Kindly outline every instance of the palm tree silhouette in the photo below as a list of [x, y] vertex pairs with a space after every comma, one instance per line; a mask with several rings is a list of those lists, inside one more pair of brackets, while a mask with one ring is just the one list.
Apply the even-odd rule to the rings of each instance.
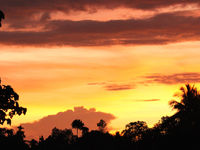
[[1, 26], [1, 20], [4, 19], [5, 19], [5, 17], [4, 13], [0, 10], [0, 28]]
[[77, 129], [77, 138], [78, 136], [78, 130], [81, 130], [83, 128], [84, 124], [80, 119], [75, 119], [72, 123], [71, 125], [73, 126], [71, 127]]
[[199, 121], [200, 111], [200, 95], [196, 88], [195, 87], [190, 85], [191, 84], [186, 84], [185, 87], [181, 87], [180, 89], [181, 91], [181, 95], [177, 95], [181, 98], [180, 101], [180, 102], [173, 100], [169, 102], [169, 105], [174, 109], [178, 111], [171, 117], [178, 122], [178, 128], [180, 129], [184, 129], [185, 131], [192, 132], [196, 130], [199, 130], [200, 120]]
[[195, 105], [196, 105], [200, 102], [199, 101], [200, 96], [197, 90], [197, 88], [194, 88], [196, 87], [189, 85], [191, 84], [186, 84], [185, 87], [181, 87], [180, 89], [182, 93], [180, 94], [182, 95], [176, 95], [182, 98], [181, 99], [180, 102], [178, 102], [174, 100], [170, 101], [169, 104], [173, 109], [177, 110], [178, 113], [192, 111], [196, 108]]

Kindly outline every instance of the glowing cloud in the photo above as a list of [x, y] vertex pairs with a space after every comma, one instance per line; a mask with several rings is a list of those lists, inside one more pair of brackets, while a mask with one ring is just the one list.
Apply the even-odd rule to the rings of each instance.
[[50, 115], [39, 120], [35, 122], [31, 123], [20, 124], [24, 127], [25, 130], [26, 138], [29, 139], [33, 138], [38, 139], [38, 137], [42, 135], [46, 138], [49, 134], [50, 135], [52, 129], [55, 127], [62, 129], [66, 128], [71, 129], [71, 124], [74, 119], [81, 119], [84, 123], [90, 130], [97, 129], [97, 125], [96, 124], [100, 121], [98, 120], [103, 119], [109, 124], [111, 120], [115, 119], [116, 117], [113, 115], [109, 113], [95, 111], [97, 110], [95, 108], [87, 109], [83, 107], [74, 107], [74, 110], [67, 110], [64, 112], [60, 112], [55, 115]]

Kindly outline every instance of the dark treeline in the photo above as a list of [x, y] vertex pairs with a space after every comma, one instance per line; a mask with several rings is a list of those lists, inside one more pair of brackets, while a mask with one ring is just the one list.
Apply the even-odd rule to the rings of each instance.
[[[175, 115], [162, 117], [154, 127], [149, 128], [146, 122], [142, 121], [131, 122], [125, 126], [125, 129], [121, 132], [117, 132], [113, 135], [106, 130], [107, 124], [102, 118], [97, 124], [98, 129], [90, 131], [80, 119], [76, 119], [71, 123], [72, 127], [76, 132], [74, 134], [71, 129], [59, 129], [55, 127], [46, 139], [42, 136], [37, 139], [25, 140], [25, 134], [22, 127], [20, 125], [15, 133], [12, 129], [0, 128], [0, 146], [8, 149], [35, 150], [67, 150], [65, 149], [74, 150], [84, 149], [89, 150], [100, 150], [109, 149], [122, 150], [126, 149], [145, 150], [153, 150], [184, 149], [197, 149], [200, 145], [199, 139], [200, 133], [200, 94], [194, 86], [188, 84], [183, 87], [181, 87], [179, 96], [181, 101], [170, 101], [169, 105], [176, 110]], [[26, 113], [26, 108], [20, 107], [17, 101], [18, 100], [18, 96], [10, 86], [0, 85], [0, 118], [1, 124], [7, 121], [7, 123], [11, 124], [11, 119], [13, 115]]]

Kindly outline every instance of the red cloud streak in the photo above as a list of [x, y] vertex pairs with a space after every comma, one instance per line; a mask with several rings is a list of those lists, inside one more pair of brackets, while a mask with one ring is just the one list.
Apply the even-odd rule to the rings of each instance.
[[144, 77], [148, 80], [144, 83], [153, 83], [170, 84], [180, 84], [184, 83], [182, 84], [189, 83], [199, 83], [200, 81], [200, 73], [196, 72], [190, 73], [185, 72], [187, 73], [178, 73], [167, 75], [159, 74], [155, 74], [147, 76]]

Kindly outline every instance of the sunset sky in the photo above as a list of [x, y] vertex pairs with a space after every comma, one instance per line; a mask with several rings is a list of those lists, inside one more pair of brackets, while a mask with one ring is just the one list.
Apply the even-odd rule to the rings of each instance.
[[174, 113], [169, 106], [168, 102], [173, 99], [174, 93], [178, 92], [180, 87], [187, 83], [193, 83], [198, 87], [200, 79], [200, 1], [195, 0], [92, 0], [0, 0], [0, 8], [5, 14], [5, 18], [0, 29], [0, 74], [3, 84], [7, 84], [11, 85], [20, 97], [19, 103], [23, 106], [29, 108], [26, 116], [14, 117], [12, 124], [15, 126], [24, 123], [30, 123], [38, 120], [46, 116], [55, 114], [69, 110], [74, 110], [74, 107], [81, 109], [85, 109], [89, 112], [101, 112], [106, 114], [113, 115], [108, 119], [109, 125], [109, 129], [113, 131], [124, 129], [126, 124], [132, 121], [146, 121], [149, 126], [153, 126], [163, 116], [170, 115]]

